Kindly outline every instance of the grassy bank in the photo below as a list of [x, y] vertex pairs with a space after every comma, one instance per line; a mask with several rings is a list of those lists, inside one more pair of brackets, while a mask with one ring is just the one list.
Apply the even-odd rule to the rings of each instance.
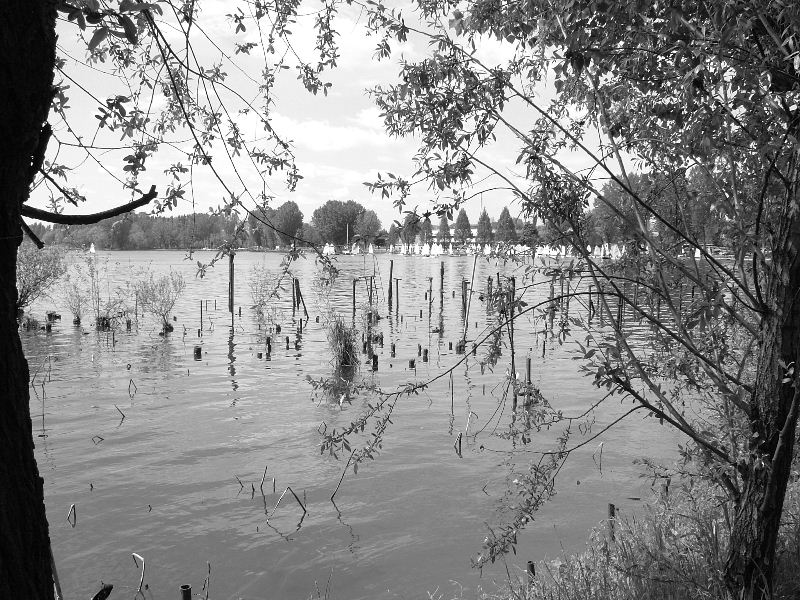
[[[690, 481], [653, 499], [642, 512], [632, 515], [619, 514], [614, 524], [614, 538], [610, 539], [608, 523], [604, 523], [592, 532], [585, 551], [580, 554], [536, 565], [537, 576], [498, 595], [486, 596], [486, 600], [607, 600], [650, 600], [725, 599], [723, 573], [732, 516], [729, 503], [710, 486]], [[775, 592], [775, 599], [800, 599], [800, 475], [796, 473], [787, 493], [781, 533], [778, 544]]]

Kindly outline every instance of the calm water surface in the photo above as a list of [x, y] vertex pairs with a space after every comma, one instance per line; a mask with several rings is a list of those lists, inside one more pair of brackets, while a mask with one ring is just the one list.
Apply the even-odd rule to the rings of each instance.
[[[313, 398], [306, 377], [320, 378], [332, 373], [323, 317], [329, 305], [348, 318], [352, 317], [352, 277], [376, 274], [384, 341], [376, 374], [364, 366], [360, 375], [387, 390], [435, 376], [463, 357], [448, 349], [462, 334], [461, 281], [476, 272], [467, 338], [471, 339], [491, 322], [480, 296], [488, 276], [501, 272], [522, 277], [521, 268], [470, 257], [339, 256], [341, 274], [328, 298], [314, 294], [317, 269], [312, 258], [294, 264], [311, 317], [299, 336], [288, 292], [276, 304], [276, 321], [283, 326], [268, 360], [257, 356], [264, 348], [247, 282], [255, 263], [277, 271], [281, 254], [237, 253], [236, 317], [227, 312], [228, 261], [196, 279], [196, 265], [181, 252], [97, 253], [104, 296], [128, 284], [141, 269], [182, 272], [187, 286], [175, 309], [175, 331], [164, 340], [154, 319], [142, 316], [132, 332], [101, 333], [75, 327], [58, 293], [32, 308], [37, 313], [55, 307], [64, 317], [50, 332], [21, 332], [33, 379], [31, 407], [38, 463], [44, 479], [49, 522], [62, 586], [67, 598], [91, 597], [102, 581], [115, 585], [115, 597], [133, 597], [141, 577], [130, 553], [146, 558], [146, 598], [178, 598], [178, 587], [187, 582], [198, 593], [211, 563], [210, 598], [305, 599], [330, 586], [332, 599], [467, 598], [506, 579], [506, 567], [498, 564], [479, 572], [470, 567], [515, 472], [535, 456], [525, 452], [508, 453], [509, 443], [496, 435], [508, 426], [510, 406], [498, 412], [504, 374], [510, 363], [507, 347], [494, 369], [479, 369], [480, 351], [455, 370], [452, 415], [449, 377], [442, 378], [421, 394], [399, 400], [379, 458], [346, 477], [333, 505], [329, 500], [347, 461], [320, 454], [320, 426], [343, 427], [360, 415], [369, 396], [341, 406]], [[520, 575], [527, 560], [550, 559], [583, 549], [588, 529], [604, 519], [608, 501], [633, 511], [649, 490], [633, 458], [671, 456], [676, 439], [636, 415], [603, 436], [602, 471], [598, 462], [600, 438], [576, 453], [558, 477], [558, 494], [519, 538], [519, 554], [508, 559], [510, 573]], [[543, 338], [526, 316], [516, 323], [518, 365], [531, 355], [533, 379], [553, 405], [568, 414], [579, 413], [601, 393], [577, 372], [571, 345], [550, 341], [542, 359]], [[400, 284], [400, 311], [389, 313], [385, 302], [390, 257]], [[307, 500], [308, 514], [299, 524], [302, 510], [287, 497], [273, 516], [270, 510], [287, 485]], [[600, 410], [594, 432], [628, 408], [615, 402]], [[452, 447], [459, 432], [464, 432], [470, 412], [470, 431], [460, 459]], [[553, 432], [537, 434], [526, 448], [548, 449]], [[439, 310], [439, 260], [445, 261], [444, 310]], [[550, 291], [548, 286], [526, 290], [524, 299], [530, 303]], [[362, 281], [358, 286], [359, 324], [367, 292]], [[201, 301], [207, 300], [202, 338], [198, 338]], [[417, 345], [431, 349], [428, 364], [417, 358]], [[74, 503], [78, 520], [74, 529], [65, 517]], [[423, 297], [431, 284], [435, 295], [431, 306]], [[266, 466], [265, 499], [258, 489]], [[193, 350], [200, 343], [203, 360], [194, 361]], [[194, 259], [209, 260], [212, 253], [197, 253]], [[390, 343], [396, 343], [396, 358], [390, 358]]]

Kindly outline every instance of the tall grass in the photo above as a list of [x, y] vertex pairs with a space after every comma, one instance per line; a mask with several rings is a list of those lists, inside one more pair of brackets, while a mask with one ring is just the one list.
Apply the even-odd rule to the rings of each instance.
[[336, 374], [339, 374], [344, 371], [351, 371], [357, 368], [359, 364], [358, 337], [358, 330], [353, 326], [348, 326], [340, 315], [332, 312], [328, 319], [327, 337], [332, 356], [332, 360]]
[[[529, 582], [492, 597], [519, 600], [722, 600], [727, 598], [723, 575], [732, 515], [730, 505], [711, 486], [695, 481], [682, 486], [676, 493], [662, 494], [646, 506], [642, 514], [617, 516], [613, 542], [609, 537], [605, 526], [593, 530], [584, 553], [537, 565], [537, 576]], [[787, 493], [776, 564], [775, 599], [800, 598], [800, 574], [797, 567], [800, 563], [800, 483], [795, 479]]]

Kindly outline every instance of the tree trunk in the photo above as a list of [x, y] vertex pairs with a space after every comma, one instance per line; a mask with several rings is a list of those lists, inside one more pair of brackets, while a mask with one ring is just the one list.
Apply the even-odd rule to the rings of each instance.
[[[796, 186], [791, 186], [787, 193], [788, 200], [775, 239], [771, 269], [759, 339], [759, 356], [749, 418], [751, 431], [750, 459], [739, 467], [744, 486], [737, 502], [726, 566], [725, 578], [731, 595], [737, 598], [771, 598], [775, 569], [775, 551], [785, 494], [790, 474], [797, 423], [799, 389], [796, 375], [789, 375], [791, 367], [796, 365], [800, 356], [800, 301], [797, 296], [800, 291], [800, 218], [798, 214], [798, 195]], [[790, 179], [796, 181], [796, 172]]]
[[0, 455], [0, 598], [51, 599], [53, 595], [49, 537], [43, 495], [43, 482], [39, 475], [35, 459], [29, 406], [28, 369], [19, 338], [16, 319], [16, 266], [17, 248], [22, 239], [20, 224], [20, 206], [28, 198], [31, 179], [31, 165], [50, 106], [55, 56], [55, 4], [50, 0], [3, 0], [0, 4], [0, 337], [3, 347], [0, 357]]

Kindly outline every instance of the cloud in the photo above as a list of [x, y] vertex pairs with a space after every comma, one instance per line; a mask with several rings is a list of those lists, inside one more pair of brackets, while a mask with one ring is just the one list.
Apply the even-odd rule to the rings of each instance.
[[301, 120], [277, 113], [272, 113], [271, 122], [275, 129], [294, 141], [298, 148], [319, 152], [335, 152], [357, 148], [384, 148], [396, 143], [383, 132], [377, 112], [372, 113], [368, 108], [359, 112], [353, 117], [343, 117], [337, 122], [332, 122], [326, 119], [309, 119]]

